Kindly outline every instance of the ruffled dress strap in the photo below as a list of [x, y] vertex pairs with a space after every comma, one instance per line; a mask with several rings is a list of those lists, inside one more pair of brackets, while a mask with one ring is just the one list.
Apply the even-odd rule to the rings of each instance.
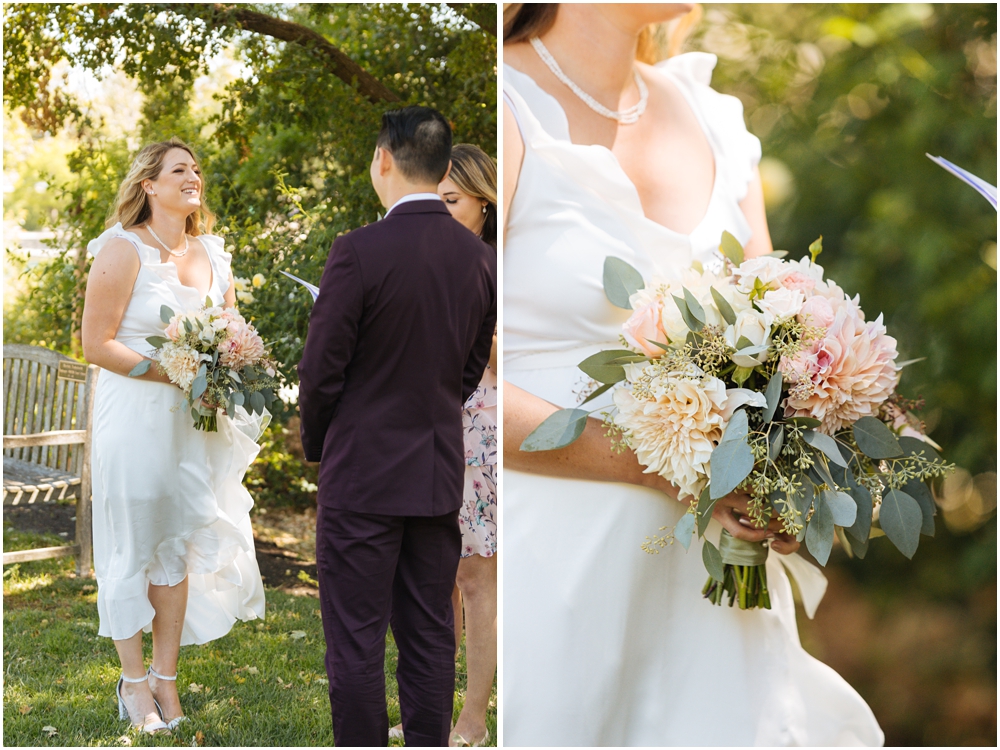
[[205, 234], [198, 236], [208, 254], [213, 271], [213, 275], [219, 292], [224, 295], [229, 288], [232, 254], [225, 250], [225, 242], [223, 238], [215, 235]]
[[160, 264], [159, 252], [143, 243], [137, 234], [124, 229], [120, 222], [107, 229], [100, 235], [88, 243], [87, 252], [95, 258], [111, 239], [120, 238], [127, 240], [135, 247], [141, 263], [145, 264]]
[[716, 153], [721, 156], [717, 165], [717, 176], [722, 176], [731, 189], [732, 196], [738, 201], [742, 201], [754, 176], [754, 169], [761, 159], [761, 145], [759, 139], [747, 130], [744, 120], [744, 110], [742, 102], [734, 96], [719, 93], [711, 88], [711, 77], [718, 60], [716, 55], [703, 52], [689, 52], [672, 57], [656, 65], [656, 69], [666, 72], [681, 87], [712, 142]]

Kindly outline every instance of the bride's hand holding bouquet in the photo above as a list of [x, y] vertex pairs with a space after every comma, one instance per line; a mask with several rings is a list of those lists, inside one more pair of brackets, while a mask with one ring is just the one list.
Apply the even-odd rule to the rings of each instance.
[[215, 306], [208, 298], [200, 310], [184, 313], [176, 313], [164, 304], [160, 311], [161, 320], [167, 324], [164, 336], [147, 337], [147, 341], [155, 350], [152, 359], [144, 359], [128, 374], [134, 378], [146, 374], [154, 360], [167, 377], [184, 392], [196, 428], [210, 432], [218, 430], [217, 415], [220, 409], [231, 416], [236, 414], [236, 407], [242, 406], [251, 414], [261, 414], [272, 405], [278, 386], [276, 363], [271, 359], [258, 332], [235, 308]]
[[[615, 409], [603, 414], [615, 450], [632, 449], [647, 473], [656, 473], [678, 489], [678, 500], [689, 502], [688, 512], [668, 534], [649, 540], [644, 548], [652, 553], [676, 540], [687, 549], [694, 535], [703, 536], [712, 516], [723, 524], [719, 548], [705, 539], [702, 555], [710, 576], [702, 593], [718, 605], [724, 597], [743, 608], [770, 607], [765, 567], [769, 538], [777, 552], [791, 552], [802, 540], [821, 566], [827, 562], [835, 535], [849, 554], [865, 557], [870, 537], [884, 535], [908, 558], [915, 553], [921, 534], [933, 535], [935, 504], [925, 482], [951, 469], [938, 455], [911, 412], [916, 405], [895, 393], [903, 363], [881, 320], [866, 321], [858, 297], [850, 298], [814, 262], [822, 248], [820, 240], [810, 246], [811, 257], [789, 262], [776, 253], [744, 261], [741, 245], [727, 232], [720, 248], [726, 260], [718, 274], [696, 265], [680, 279], [646, 284], [636, 269], [611, 256], [605, 263], [604, 286], [610, 302], [633, 312], [623, 327], [621, 349], [598, 352], [579, 365], [599, 385], [583, 403], [611, 389]], [[581, 434], [590, 411], [578, 408], [558, 411], [543, 422], [522, 444], [522, 450], [549, 450], [570, 444]]]

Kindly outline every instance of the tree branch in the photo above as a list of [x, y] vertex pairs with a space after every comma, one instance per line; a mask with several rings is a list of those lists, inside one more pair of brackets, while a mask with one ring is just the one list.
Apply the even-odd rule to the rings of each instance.
[[286, 21], [256, 11], [219, 4], [201, 6], [189, 4], [166, 4], [166, 8], [184, 15], [196, 14], [210, 22], [237, 26], [242, 29], [309, 48], [325, 58], [327, 65], [333, 74], [368, 98], [374, 104], [400, 101], [399, 96], [389, 89], [319, 33], [300, 24]]

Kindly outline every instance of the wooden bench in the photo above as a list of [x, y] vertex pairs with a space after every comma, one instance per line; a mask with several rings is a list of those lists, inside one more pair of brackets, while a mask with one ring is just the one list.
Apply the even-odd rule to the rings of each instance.
[[3, 349], [3, 506], [45, 503], [76, 497], [76, 531], [75, 544], [3, 553], [3, 564], [75, 555], [77, 559], [77, 575], [90, 577], [92, 557], [91, 496], [91, 433], [94, 396], [99, 367], [82, 363], [42, 347], [4, 344]]

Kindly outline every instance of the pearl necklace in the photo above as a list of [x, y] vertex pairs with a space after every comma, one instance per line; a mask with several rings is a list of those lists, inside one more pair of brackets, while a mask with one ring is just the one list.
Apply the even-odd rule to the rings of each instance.
[[184, 235], [184, 249], [180, 251], [171, 250], [158, 236], [153, 230], [149, 224], [147, 223], [145, 227], [152, 237], [164, 247], [171, 256], [178, 257], [182, 257], [187, 254], [189, 247], [189, 240], [186, 231]]
[[565, 74], [551, 54], [538, 37], [534, 37], [529, 41], [535, 51], [555, 76], [589, 107], [600, 115], [617, 121], [623, 125], [635, 124], [646, 109], [648, 98], [648, 89], [638, 71], [633, 67], [634, 79], [639, 91], [640, 99], [636, 104], [622, 111], [613, 111], [602, 105], [584, 91]]

